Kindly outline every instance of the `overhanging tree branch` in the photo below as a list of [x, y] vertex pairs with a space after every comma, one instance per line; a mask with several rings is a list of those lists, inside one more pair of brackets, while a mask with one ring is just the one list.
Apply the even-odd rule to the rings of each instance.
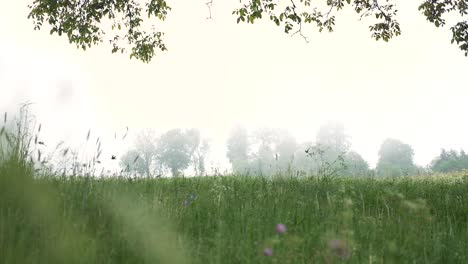
[[[110, 20], [112, 27], [112, 31], [117, 30], [127, 32], [123, 36], [116, 34], [108, 39], [112, 47], [111, 52], [126, 52], [126, 46], [130, 47], [130, 57], [149, 63], [157, 52], [167, 50], [163, 39], [164, 33], [153, 28], [150, 32], [145, 32], [143, 24], [143, 13], [147, 14], [149, 20], [164, 21], [171, 9], [165, 0], [144, 0], [145, 11], [140, 5], [140, 0], [86, 0], [82, 1], [72, 0], [35, 0], [29, 5], [30, 11], [28, 18], [33, 19], [34, 29], [40, 30], [45, 23], [51, 27], [50, 34], [66, 35], [71, 43], [84, 50], [102, 42], [107, 34], [104, 30], [104, 20]], [[239, 0], [241, 7], [231, 13], [236, 16], [237, 23], [252, 23], [267, 16], [275, 24], [284, 28], [284, 32], [293, 36], [298, 34], [308, 42], [307, 37], [303, 34], [304, 24], [315, 24], [320, 32], [325, 30], [332, 32], [335, 25], [335, 14], [346, 6], [351, 6], [360, 18], [374, 16], [379, 21], [369, 27], [373, 39], [387, 41], [401, 34], [400, 26], [396, 18], [397, 10], [390, 0], [323, 0], [327, 8], [325, 12], [320, 11], [317, 6], [312, 7], [312, 0], [298, 0], [294, 1], [276, 0]], [[437, 27], [446, 25], [443, 15], [454, 12], [463, 17], [468, 14], [468, 0], [425, 0], [418, 8], [426, 18]], [[450, 28], [452, 32], [452, 43], [456, 42], [468, 57], [468, 21], [462, 20]], [[212, 19], [212, 10], [213, 0], [209, 0], [206, 4], [209, 12], [208, 19]], [[277, 8], [285, 2], [284, 9]]]

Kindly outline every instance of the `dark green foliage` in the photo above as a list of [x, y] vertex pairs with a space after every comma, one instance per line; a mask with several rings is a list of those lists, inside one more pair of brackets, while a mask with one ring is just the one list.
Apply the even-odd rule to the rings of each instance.
[[[443, 16], [449, 13], [458, 13], [462, 18], [468, 14], [468, 1], [464, 0], [426, 0], [419, 6], [419, 10], [423, 12], [429, 22], [433, 23], [437, 27], [444, 26], [446, 22]], [[468, 20], [464, 20], [456, 23], [455, 25], [450, 28], [452, 32], [452, 43], [456, 42], [459, 46], [461, 50], [465, 51], [465, 56], [468, 56]]]
[[388, 3], [381, 5], [378, 1], [362, 0], [334, 0], [326, 1], [326, 11], [319, 11], [316, 7], [312, 8], [311, 4], [312, 0], [300, 0], [296, 2], [292, 1], [283, 8], [278, 8], [278, 2], [271, 0], [247, 0], [248, 3], [233, 12], [238, 16], [237, 22], [245, 22], [253, 24], [255, 20], [261, 19], [263, 14], [267, 16], [278, 26], [284, 26], [285, 33], [290, 33], [294, 34], [299, 33], [302, 35], [302, 28], [303, 24], [314, 23], [321, 33], [325, 29], [331, 33], [335, 24], [335, 13], [343, 9], [345, 5], [351, 5], [355, 11], [363, 17], [372, 16], [381, 21], [369, 27], [373, 37], [377, 40], [381, 39], [387, 41], [393, 37], [401, 34], [399, 23], [395, 18], [397, 11], [393, 5]]
[[[130, 48], [130, 56], [148, 63], [155, 55], [158, 49], [163, 51], [167, 50], [162, 38], [164, 33], [153, 29], [149, 32], [144, 31], [144, 14], [150, 19], [154, 17], [160, 20], [164, 20], [171, 9], [165, 0], [145, 0], [143, 8], [138, 0], [83, 0], [79, 1], [69, 0], [34, 0], [30, 8], [29, 18], [33, 20], [36, 29], [41, 29], [44, 23], [49, 24], [51, 28], [50, 33], [65, 34], [70, 42], [81, 48], [85, 49], [98, 44], [105, 40], [110, 42], [113, 53], [120, 51], [125, 52], [125, 42]], [[298, 33], [306, 39], [302, 31], [304, 24], [315, 24], [321, 33], [324, 29], [331, 32], [335, 25], [335, 14], [349, 5], [361, 18], [374, 16], [377, 22], [369, 26], [373, 39], [388, 41], [392, 38], [401, 34], [400, 26], [396, 18], [397, 10], [390, 0], [379, 1], [369, 0], [331, 0], [323, 1], [322, 9], [312, 5], [312, 0], [283, 1], [269, 0], [241, 0], [242, 7], [234, 10], [232, 14], [237, 16], [237, 22], [254, 23], [257, 19], [269, 18], [274, 24], [283, 28], [285, 33], [293, 35]], [[425, 0], [419, 7], [424, 16], [438, 27], [446, 24], [442, 16], [447, 13], [455, 12], [464, 17], [468, 12], [468, 3], [464, 0]], [[464, 20], [457, 23], [451, 27], [452, 35], [452, 43], [456, 42], [463, 51], [468, 55], [468, 22]], [[119, 31], [115, 35], [106, 37], [105, 25], [108, 20], [112, 26], [112, 31]]]
[[123, 35], [117, 34], [107, 40], [112, 44], [112, 52], [125, 51], [122, 42], [127, 42], [131, 49], [130, 54], [130, 58], [134, 57], [145, 62], [149, 62], [155, 54], [155, 49], [167, 50], [162, 38], [164, 33], [153, 30], [149, 33], [144, 30], [142, 14], [148, 15], [148, 18], [155, 17], [161, 20], [165, 19], [168, 11], [171, 9], [164, 0], [153, 0], [145, 2], [145, 8], [141, 7], [140, 1], [134, 0], [86, 0], [82, 1], [66, 0], [36, 0], [29, 7], [31, 11], [28, 17], [34, 20], [35, 29], [39, 29], [43, 26], [44, 22], [51, 26], [50, 34], [56, 33], [60, 36], [65, 33], [70, 42], [80, 48], [85, 49], [104, 41], [105, 32], [103, 21], [110, 21], [113, 30], [123, 31]]

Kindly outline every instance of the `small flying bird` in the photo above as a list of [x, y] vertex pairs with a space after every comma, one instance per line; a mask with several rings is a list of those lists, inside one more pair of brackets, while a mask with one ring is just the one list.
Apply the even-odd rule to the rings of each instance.
[[116, 158], [115, 154], [114, 156], [113, 154], [111, 157], [112, 160], [115, 160]]
[[44, 145], [46, 144], [42, 141], [39, 141], [38, 144], [40, 145]]

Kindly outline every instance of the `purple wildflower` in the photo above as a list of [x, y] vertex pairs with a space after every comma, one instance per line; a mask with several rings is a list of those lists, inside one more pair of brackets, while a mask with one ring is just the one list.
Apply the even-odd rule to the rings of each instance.
[[187, 206], [191, 203], [187, 200], [184, 200], [183, 204], [185, 205], [183, 206]]
[[269, 256], [267, 257], [272, 256], [273, 252], [271, 248], [265, 248], [263, 251], [264, 256]]
[[284, 234], [286, 231], [286, 227], [285, 225], [280, 223], [281, 224], [277, 224], [276, 227], [276, 232], [280, 234]]
[[349, 258], [351, 254], [350, 250], [346, 242], [346, 241], [339, 239], [335, 239], [329, 241], [328, 245], [331, 251], [337, 256], [344, 260], [349, 259]]

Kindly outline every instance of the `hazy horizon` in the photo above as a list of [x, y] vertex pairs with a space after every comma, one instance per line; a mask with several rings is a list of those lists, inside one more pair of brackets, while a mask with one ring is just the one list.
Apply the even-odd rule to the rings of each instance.
[[231, 12], [239, 4], [215, 2], [212, 9], [214, 20], [207, 20], [208, 11], [203, 0], [184, 3], [170, 3], [173, 9], [160, 27], [166, 32], [167, 52], [160, 52], [149, 65], [128, 58], [128, 54], [112, 54], [106, 41], [99, 46], [83, 51], [68, 43], [67, 38], [49, 34], [49, 30], [33, 31], [33, 22], [27, 19], [29, 0], [5, 1], [0, 4], [0, 33], [4, 41], [0, 42], [0, 112], [17, 112], [20, 102], [33, 101], [33, 109], [43, 127], [44, 140], [53, 145], [62, 140], [78, 145], [83, 142], [89, 129], [104, 140], [104, 149], [110, 153], [122, 153], [131, 142], [114, 142], [114, 132], [122, 133], [128, 125], [132, 133], [144, 128], [152, 128], [160, 132], [175, 128], [199, 128], [203, 135], [213, 140], [213, 163], [224, 167], [227, 163], [224, 144], [233, 125], [245, 125], [250, 131], [261, 127], [286, 128], [300, 141], [314, 141], [318, 127], [330, 121], [342, 122], [351, 140], [351, 148], [359, 153], [373, 168], [377, 161], [380, 144], [387, 138], [395, 138], [413, 146], [415, 163], [424, 167], [439, 154], [441, 149], [468, 149], [468, 124], [463, 120], [468, 112], [465, 107], [468, 97], [466, 79], [468, 60], [456, 45], [450, 45], [450, 27], [436, 28], [417, 12], [417, 4], [397, 0], [402, 34], [386, 43], [371, 39], [368, 29], [369, 22], [348, 11], [338, 13], [334, 32], [319, 34], [314, 26], [306, 27], [306, 34], [311, 42], [307, 43], [300, 37], [291, 37], [283, 33], [282, 29], [267, 21], [249, 25], [237, 24]]

